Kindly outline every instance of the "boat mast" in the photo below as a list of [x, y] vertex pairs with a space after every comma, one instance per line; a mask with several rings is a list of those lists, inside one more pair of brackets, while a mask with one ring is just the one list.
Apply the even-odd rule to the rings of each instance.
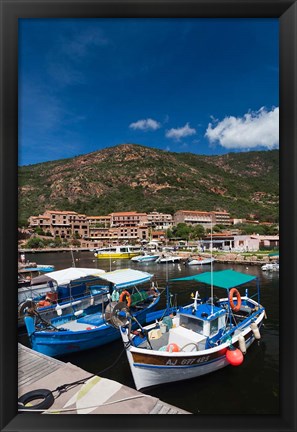
[[212, 229], [212, 215], [211, 218], [211, 296], [212, 300], [211, 307], [211, 312], [213, 315], [213, 310], [214, 300], [213, 295], [214, 297], [213, 286], [213, 259], [212, 261], [213, 253], [213, 246]]
[[73, 267], [75, 267], [75, 262], [73, 253], [73, 249], [71, 248], [72, 263]]
[[[166, 267], [166, 303], [167, 313], [169, 313], [170, 307], [170, 300], [169, 283], [169, 278], [168, 265], [168, 261], [165, 263]], [[166, 246], [168, 245], [168, 241], [166, 238]]]
[[109, 271], [111, 272], [111, 246], [109, 243], [109, 267], [110, 267]]

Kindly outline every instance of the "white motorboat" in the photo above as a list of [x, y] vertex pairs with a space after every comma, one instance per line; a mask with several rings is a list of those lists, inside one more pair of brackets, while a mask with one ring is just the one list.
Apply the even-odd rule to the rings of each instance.
[[156, 261], [156, 263], [166, 264], [167, 263], [179, 263], [182, 259], [182, 257], [178, 256], [170, 255], [166, 255], [168, 256], [160, 256]]
[[142, 255], [139, 255], [131, 258], [131, 261], [142, 263], [145, 262], [151, 262], [155, 261], [159, 258], [159, 254], [149, 255], [151, 254], [146, 254]]
[[200, 257], [196, 259], [189, 259], [184, 263], [189, 266], [200, 265], [205, 265], [210, 264], [216, 260], [213, 257], [205, 258]]
[[277, 262], [273, 263], [269, 263], [265, 264], [260, 268], [264, 271], [279, 271], [279, 263], [275, 263]]

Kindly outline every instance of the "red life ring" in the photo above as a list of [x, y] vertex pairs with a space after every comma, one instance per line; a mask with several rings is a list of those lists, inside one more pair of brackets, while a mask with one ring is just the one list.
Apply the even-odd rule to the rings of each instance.
[[129, 292], [125, 290], [125, 291], [122, 292], [119, 298], [120, 303], [121, 302], [124, 301], [124, 297], [125, 298], [127, 302], [127, 306], [130, 307], [131, 303], [131, 296]]
[[[232, 288], [230, 291], [229, 296], [229, 300], [231, 309], [235, 312], [237, 312], [240, 310], [241, 304], [241, 298], [240, 294], [236, 288]], [[237, 304], [235, 305], [233, 301], [233, 295], [236, 295], [237, 300]]]

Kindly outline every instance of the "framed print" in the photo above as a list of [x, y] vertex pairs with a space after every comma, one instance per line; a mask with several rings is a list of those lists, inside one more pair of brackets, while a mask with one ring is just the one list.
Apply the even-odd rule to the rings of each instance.
[[[295, 431], [296, 427], [296, 303], [296, 122], [297, 6], [295, 1], [165, 1], [32, 1], [1, 0], [1, 249], [1, 430], [137, 430], [248, 430]], [[134, 415], [123, 415], [112, 408], [101, 415], [76, 415], [68, 411], [40, 413], [18, 410], [18, 343], [21, 339], [16, 323], [16, 262], [24, 259], [18, 249], [20, 214], [38, 226], [31, 248], [34, 252], [39, 233], [48, 247], [68, 247], [71, 253], [64, 254], [63, 268], [93, 267], [103, 269], [112, 296], [112, 270], [121, 271], [127, 267], [116, 266], [118, 250], [118, 238], [122, 239], [126, 254], [134, 252], [127, 239], [141, 239], [141, 246], [163, 241], [163, 249], [154, 248], [160, 262], [182, 250], [184, 237], [202, 253], [211, 252], [211, 260], [195, 274], [189, 264], [193, 258], [190, 252], [169, 275], [167, 263], [159, 273], [165, 285], [169, 278], [205, 282], [203, 272], [211, 270], [211, 286], [213, 291], [212, 258], [214, 244], [218, 253], [241, 252], [250, 257], [242, 266], [250, 283], [255, 277], [252, 268], [258, 258], [253, 245], [261, 236], [250, 233], [235, 241], [230, 229], [223, 239], [220, 227], [230, 215], [215, 199], [211, 200], [205, 190], [218, 195], [243, 225], [249, 215], [254, 225], [266, 220], [270, 239], [281, 251], [279, 280], [266, 278], [261, 292], [267, 304], [266, 313], [267, 338], [253, 352], [254, 367], [228, 368], [232, 373], [227, 376], [225, 368], [203, 376], [188, 375], [188, 381], [170, 379], [175, 374], [177, 342], [157, 348], [163, 352], [158, 359], [145, 362], [145, 349], [140, 353], [141, 341], [137, 342], [135, 357], [144, 370], [154, 362], [154, 370], [146, 379], [131, 371], [121, 342], [104, 351], [104, 361], [97, 363], [90, 350], [74, 358], [70, 347], [66, 353], [60, 344], [56, 351], [40, 351], [82, 368], [119, 382], [134, 391], [121, 396], [133, 400]], [[196, 361], [216, 364], [215, 338], [226, 323], [217, 311], [216, 322], [204, 314], [208, 335], [207, 343], [200, 334], [194, 344], [198, 350], [202, 340], [213, 357]], [[141, 411], [140, 392], [148, 383], [164, 385], [163, 389], [143, 391], [148, 400], [158, 400], [176, 408], [176, 413], [189, 415], [160, 416], [150, 409], [146, 415]], [[234, 314], [239, 311], [242, 298], [236, 290], [231, 298], [227, 296]], [[175, 311], [166, 329], [158, 324], [155, 334], [158, 339], [175, 326]], [[244, 304], [257, 320], [262, 303], [255, 300]], [[184, 232], [186, 217], [200, 217], [197, 227]], [[92, 252], [88, 262], [72, 252], [75, 246]], [[135, 260], [129, 270], [138, 271], [144, 276], [152, 267], [143, 267]], [[136, 297], [124, 290], [118, 300], [132, 304]], [[238, 275], [232, 286], [220, 281], [217, 286], [228, 290], [243, 283]], [[193, 356], [182, 358], [183, 374], [195, 361]], [[40, 330], [26, 326], [32, 346]], [[230, 262], [217, 270], [238, 271], [236, 261]], [[119, 328], [129, 314], [124, 307], [117, 316]], [[190, 343], [183, 333], [177, 333], [182, 348]], [[100, 187], [94, 180], [96, 168], [103, 172]], [[257, 192], [257, 182], [265, 185], [268, 194]], [[162, 223], [147, 222], [147, 213], [152, 219], [163, 216]], [[193, 298], [192, 316], [197, 310], [198, 292]], [[191, 318], [187, 317], [179, 329], [184, 332]], [[270, 234], [278, 224], [281, 238]], [[57, 192], [48, 210], [45, 203], [51, 200], [53, 190]], [[89, 338], [87, 347], [100, 351]], [[247, 162], [246, 153], [260, 155]], [[211, 168], [206, 159], [218, 156]], [[89, 206], [82, 198], [83, 194], [91, 196]], [[106, 263], [99, 256], [106, 247]], [[254, 190], [249, 200], [245, 196], [246, 190]], [[171, 250], [167, 239], [177, 240]], [[152, 184], [148, 179], [152, 171], [156, 173]], [[134, 341], [146, 334], [133, 333]], [[143, 256], [156, 259], [151, 250]], [[43, 382], [55, 363], [50, 363]], [[197, 165], [201, 176], [196, 185]], [[83, 330], [94, 330], [88, 322]], [[212, 290], [211, 302], [218, 305]], [[127, 351], [132, 347], [123, 337]], [[32, 194], [33, 184], [41, 187]], [[115, 372], [104, 373], [114, 365]], [[83, 174], [79, 167], [87, 166]]]

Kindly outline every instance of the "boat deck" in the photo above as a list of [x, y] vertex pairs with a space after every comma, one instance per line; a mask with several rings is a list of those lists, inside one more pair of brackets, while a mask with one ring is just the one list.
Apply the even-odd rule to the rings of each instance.
[[[77, 387], [72, 388], [55, 399], [54, 403], [50, 409], [54, 410], [56, 414], [191, 414], [181, 409], [168, 404], [154, 397], [147, 395], [114, 381], [97, 376], [93, 378], [95, 385], [91, 386], [89, 381], [88, 386], [79, 384]], [[24, 394], [30, 391], [40, 389], [48, 389], [53, 391], [57, 387], [81, 379], [91, 377], [90, 373], [69, 363], [65, 363], [57, 359], [52, 358], [36, 352], [18, 343], [18, 389], [19, 397]], [[86, 397], [82, 397], [81, 389], [83, 389]], [[87, 393], [88, 387], [91, 387], [90, 391]]]

